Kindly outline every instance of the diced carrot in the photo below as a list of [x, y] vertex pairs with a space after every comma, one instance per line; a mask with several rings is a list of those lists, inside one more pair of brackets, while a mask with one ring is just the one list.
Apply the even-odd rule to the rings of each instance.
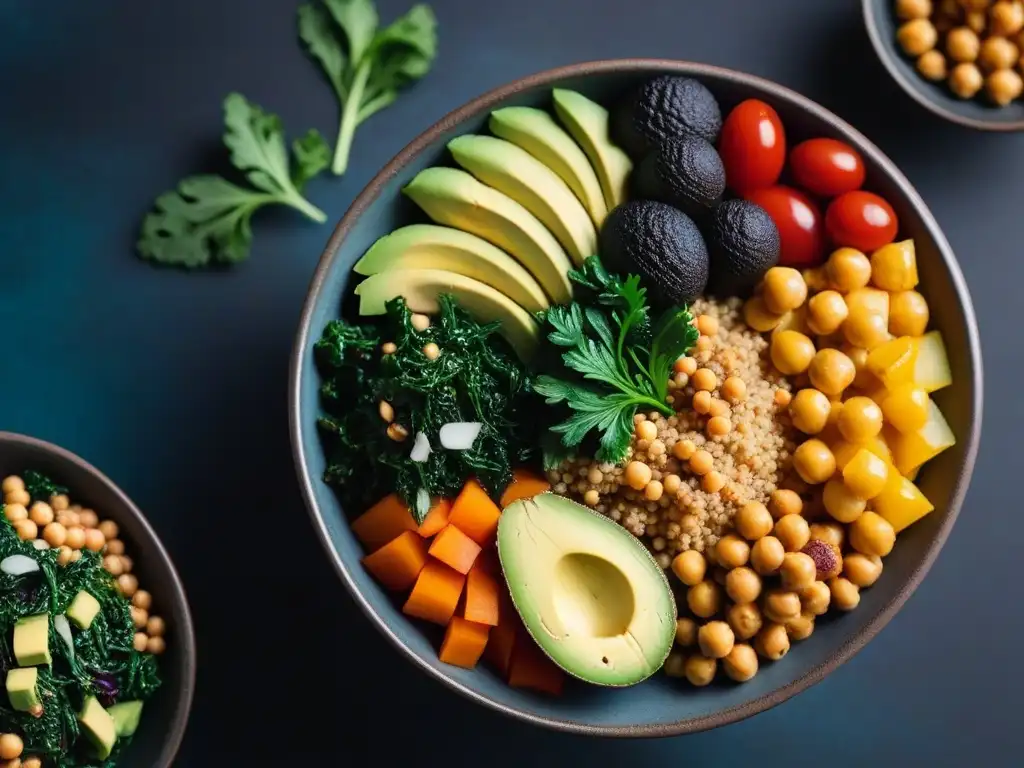
[[469, 572], [481, 551], [481, 547], [458, 528], [453, 525], [449, 524], [433, 539], [429, 549], [429, 554], [464, 575]]
[[[503, 678], [507, 678], [516, 639], [520, 632], [526, 632], [522, 629], [519, 617], [506, 592], [502, 591], [499, 598], [499, 621], [497, 626], [491, 631], [485, 653], [485, 659], [494, 666]], [[504, 585], [500, 586], [504, 591]]]
[[389, 494], [353, 521], [350, 527], [368, 552], [374, 552], [408, 530], [417, 531], [417, 526], [408, 507], [397, 494]]
[[449, 522], [482, 546], [488, 543], [495, 533], [500, 515], [500, 510], [494, 503], [480, 484], [474, 479], [469, 479], [453, 504], [449, 517]]
[[448, 624], [439, 654], [440, 660], [445, 663], [471, 669], [475, 667], [484, 651], [487, 644], [490, 627], [485, 625], [454, 616]]
[[474, 568], [481, 568], [488, 574], [497, 579], [501, 577], [501, 569], [499, 560], [495, 546], [488, 546], [483, 548], [474, 565]]
[[516, 639], [509, 667], [508, 682], [511, 687], [525, 688], [553, 695], [559, 695], [563, 689], [565, 673], [547, 657], [524, 630]]
[[425, 538], [429, 538], [440, 532], [449, 522], [449, 514], [451, 507], [451, 502], [446, 499], [440, 499], [429, 511], [423, 522], [419, 527], [419, 534]]
[[486, 569], [479, 560], [469, 572], [467, 578], [462, 616], [467, 620], [491, 626], [497, 626], [499, 622], [499, 592], [501, 588], [496, 580]]
[[405, 531], [396, 538], [363, 559], [363, 564], [371, 574], [387, 588], [393, 590], [405, 590], [413, 585], [427, 561], [427, 546], [425, 541], [413, 531]]
[[503, 509], [515, 501], [524, 498], [529, 498], [545, 492], [550, 491], [551, 486], [546, 480], [524, 470], [518, 470], [513, 471], [513, 482], [505, 489], [500, 501], [500, 505]]
[[421, 571], [403, 608], [405, 614], [446, 626], [453, 616], [461, 595], [466, 577], [438, 560], [429, 559]]

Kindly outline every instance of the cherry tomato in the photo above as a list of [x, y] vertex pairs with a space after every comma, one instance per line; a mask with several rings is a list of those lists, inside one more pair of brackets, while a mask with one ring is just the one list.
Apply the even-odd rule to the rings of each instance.
[[781, 120], [773, 108], [760, 100], [750, 99], [740, 103], [730, 113], [724, 122], [719, 143], [719, 152], [726, 171], [727, 186], [742, 197], [753, 190], [769, 187], [777, 182], [785, 163], [785, 134]]
[[858, 190], [846, 193], [836, 198], [829, 204], [826, 214], [826, 231], [834, 245], [851, 247], [866, 252], [873, 251], [895, 240], [898, 230], [898, 221], [895, 212], [887, 202], [876, 194]]
[[777, 185], [765, 189], [757, 190], [747, 195], [746, 199], [764, 208], [776, 224], [780, 236], [781, 248], [779, 264], [799, 268], [817, 265], [824, 260], [824, 238], [821, 214], [814, 201], [801, 191], [782, 185]]
[[790, 169], [797, 185], [810, 192], [826, 197], [832, 197], [858, 189], [863, 185], [865, 177], [865, 168], [862, 158], [852, 147], [838, 140], [827, 138], [817, 138], [802, 142], [792, 149], [789, 156]]

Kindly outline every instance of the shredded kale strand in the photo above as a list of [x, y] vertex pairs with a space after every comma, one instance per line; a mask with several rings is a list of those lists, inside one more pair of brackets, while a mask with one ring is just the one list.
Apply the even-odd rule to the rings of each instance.
[[[401, 298], [390, 301], [379, 324], [354, 325], [340, 319], [329, 322], [313, 348], [322, 377], [320, 430], [329, 460], [323, 479], [338, 490], [351, 509], [361, 510], [387, 493], [397, 491], [421, 520], [428, 509], [417, 503], [424, 489], [430, 498], [454, 496], [472, 476], [496, 499], [511, 481], [513, 467], [535, 461], [539, 430], [524, 413], [530, 406], [531, 379], [525, 368], [497, 334], [499, 323], [478, 324], [449, 296], [439, 297], [439, 312], [431, 326], [421, 332], [412, 325], [412, 314]], [[471, 450], [444, 450], [439, 443], [440, 427], [451, 422], [479, 422], [482, 428]], [[394, 410], [394, 422], [409, 431], [404, 441], [390, 439], [379, 409], [383, 400]], [[409, 456], [416, 434], [423, 432], [432, 449], [426, 462], [413, 462]], [[423, 350], [431, 342], [442, 351], [435, 361], [428, 359]], [[381, 346], [389, 342], [395, 345], [395, 352], [383, 355]]]
[[[110, 757], [103, 761], [95, 756], [82, 735], [77, 716], [86, 698], [94, 695], [105, 708], [120, 701], [147, 700], [162, 686], [155, 656], [133, 649], [135, 629], [128, 600], [121, 595], [112, 576], [103, 567], [101, 554], [83, 550], [81, 558], [64, 566], [58, 565], [56, 549], [40, 550], [20, 538], [3, 515], [4, 505], [0, 502], [0, 560], [16, 554], [34, 558], [41, 570], [15, 577], [0, 571], [0, 674], [17, 667], [12, 646], [14, 624], [23, 617], [44, 613], [51, 615], [49, 646], [53, 660], [50, 666], [39, 667], [38, 691], [44, 710], [39, 717], [12, 709], [6, 695], [0, 695], [0, 732], [20, 734], [24, 742], [24, 755], [43, 756], [46, 768], [114, 768], [131, 737], [119, 738]], [[98, 599], [100, 610], [87, 631], [72, 627], [74, 654], [69, 650], [64, 639], [54, 630], [51, 617], [64, 614], [75, 596], [84, 589]], [[28, 471], [21, 474], [32, 500], [48, 500], [52, 495], [68, 491], [40, 473]]]

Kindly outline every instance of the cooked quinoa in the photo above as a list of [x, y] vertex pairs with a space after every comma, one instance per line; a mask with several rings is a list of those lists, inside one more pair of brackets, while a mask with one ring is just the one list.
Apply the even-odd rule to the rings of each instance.
[[796, 446], [795, 433], [785, 409], [791, 399], [789, 382], [770, 365], [769, 340], [743, 323], [740, 300], [699, 299], [692, 307], [701, 335], [691, 357], [678, 360], [669, 389], [676, 415], [667, 417], [657, 412], [636, 415], [633, 439], [626, 461], [620, 466], [584, 458], [569, 461], [549, 473], [555, 492], [577, 498], [619, 523], [649, 544], [663, 568], [668, 568], [674, 556], [684, 550], [709, 550], [728, 529], [737, 510], [749, 500], [764, 503], [790, 472], [791, 457]]

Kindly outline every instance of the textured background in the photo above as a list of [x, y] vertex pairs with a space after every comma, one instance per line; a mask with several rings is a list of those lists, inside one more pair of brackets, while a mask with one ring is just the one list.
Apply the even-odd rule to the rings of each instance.
[[[132, 256], [136, 228], [151, 199], [185, 174], [210, 169], [218, 154], [221, 98], [234, 88], [279, 114], [294, 131], [314, 125], [333, 137], [336, 105], [295, 41], [293, 0], [96, 0], [0, 1], [0, 427], [59, 442], [107, 471], [149, 515], [182, 570], [197, 623], [201, 669], [192, 721], [179, 761], [182, 766], [301, 764], [367, 764], [560, 765], [567, 759], [651, 765], [674, 759], [705, 765], [736, 765], [748, 757], [770, 765], [965, 765], [984, 748], [988, 765], [1020, 765], [1020, 549], [1024, 523], [1012, 473], [1019, 470], [1021, 343], [1015, 323], [1020, 305], [1024, 135], [983, 135], [942, 123], [904, 97], [872, 57], [855, 0], [519, 0], [509, 3], [433, 0], [440, 21], [441, 55], [430, 77], [359, 131], [348, 176], [312, 182], [309, 195], [336, 220], [377, 168], [435, 119], [486, 89], [545, 67], [604, 57], [659, 56], [705, 61], [766, 76], [818, 100], [865, 132], [902, 167], [942, 223], [967, 275], [984, 337], [988, 404], [981, 456], [960, 522], [929, 577], [890, 626], [857, 657], [815, 688], [766, 714], [722, 730], [674, 740], [603, 743], [535, 730], [471, 706], [407, 665], [358, 614], [320, 552], [299, 498], [286, 433], [286, 361], [308, 281], [330, 231], [286, 211], [259, 216], [253, 258], [230, 273], [185, 274], [155, 269]], [[405, 9], [407, 0], [377, 0], [386, 21]]]

